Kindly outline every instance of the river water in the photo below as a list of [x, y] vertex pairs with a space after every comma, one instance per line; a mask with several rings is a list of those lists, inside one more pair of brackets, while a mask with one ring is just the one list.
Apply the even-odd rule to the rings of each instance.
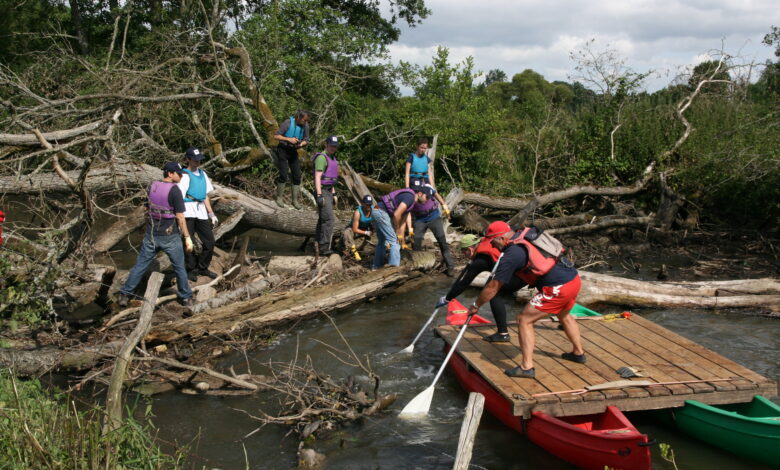
[[[436, 274], [422, 287], [338, 312], [332, 317], [338, 329], [324, 316], [301, 322], [281, 335], [270, 348], [252, 353], [248, 358], [241, 354], [230, 355], [219, 367], [233, 366], [237, 372], [265, 373], [268, 361], [288, 362], [310, 358], [318, 371], [340, 379], [359, 372], [335, 359], [322, 342], [345, 351], [340, 331], [356, 354], [381, 377], [380, 393], [398, 392], [399, 400], [385, 413], [346, 427], [326, 440], [312, 442], [310, 446], [327, 455], [327, 469], [452, 469], [467, 396], [452, 375], [445, 371], [437, 385], [428, 417], [424, 421], [408, 422], [397, 417], [399, 411], [411, 398], [429, 386], [444, 357], [442, 340], [435, 338], [430, 328], [419, 340], [412, 355], [393, 354], [408, 345], [431, 313], [434, 300], [446, 292], [452, 280]], [[197, 468], [250, 469], [288, 469], [297, 466], [297, 439], [281, 426], [266, 426], [248, 437], [260, 424], [247, 415], [258, 415], [260, 410], [275, 411], [275, 397], [265, 394], [249, 397], [203, 397], [172, 393], [152, 398], [155, 425], [160, 428], [160, 439], [191, 445], [191, 463]], [[780, 379], [780, 322], [737, 312], [677, 310], [644, 310], [635, 312], [701, 344], [773, 380]], [[476, 438], [471, 468], [504, 469], [568, 469], [572, 467], [532, 444], [485, 412]], [[762, 467], [691, 439], [656, 422], [647, 415], [630, 414], [630, 418], [643, 433], [672, 446], [680, 469], [748, 470]], [[673, 469], [672, 465], [661, 459], [658, 447], [653, 447], [653, 467], [659, 469]], [[479, 292], [472, 288], [459, 299], [468, 305]], [[615, 308], [602, 313], [622, 311]]]

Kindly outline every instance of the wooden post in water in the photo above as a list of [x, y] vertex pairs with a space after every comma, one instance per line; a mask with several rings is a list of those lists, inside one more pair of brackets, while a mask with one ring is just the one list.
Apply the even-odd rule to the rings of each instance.
[[128, 337], [117, 356], [114, 368], [111, 377], [107, 395], [106, 406], [107, 411], [103, 434], [110, 432], [119, 428], [122, 423], [122, 403], [121, 396], [122, 388], [133, 350], [142, 338], [146, 336], [151, 324], [152, 316], [156, 303], [158, 295], [164, 276], [158, 272], [153, 272], [149, 278], [137, 326]]
[[469, 399], [461, 429], [456, 458], [453, 470], [464, 470], [468, 469], [471, 459], [474, 441], [483, 410], [485, 397], [482, 394], [474, 392], [469, 393]]

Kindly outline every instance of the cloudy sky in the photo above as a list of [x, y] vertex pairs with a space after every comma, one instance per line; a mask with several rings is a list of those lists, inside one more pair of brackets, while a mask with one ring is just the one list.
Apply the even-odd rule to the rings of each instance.
[[428, 66], [437, 46], [449, 47], [451, 62], [459, 62], [469, 56], [474, 58], [477, 70], [502, 69], [509, 77], [530, 68], [540, 73], [548, 80], [569, 80], [575, 73], [570, 53], [581, 48], [586, 41], [595, 39], [595, 51], [613, 49], [626, 60], [627, 65], [636, 72], [657, 71], [656, 75], [646, 81], [646, 88], [651, 91], [664, 87], [686, 68], [708, 58], [708, 53], [721, 49], [734, 56], [740, 56], [740, 63], [759, 62], [774, 58], [772, 49], [760, 43], [772, 25], [780, 26], [780, 1], [759, 0], [497, 0], [424, 0], [433, 13], [422, 24], [414, 28], [403, 27], [400, 41], [392, 45], [390, 52], [394, 62], [401, 60]]

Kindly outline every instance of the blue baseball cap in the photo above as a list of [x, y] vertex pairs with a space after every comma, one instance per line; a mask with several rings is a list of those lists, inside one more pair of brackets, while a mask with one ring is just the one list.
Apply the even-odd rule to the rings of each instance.
[[162, 168], [164, 173], [165, 174], [173, 172], [180, 174], [182, 174], [182, 168], [180, 164], [176, 162], [172, 161], [171, 162], [167, 162]]
[[185, 153], [185, 157], [195, 161], [201, 161], [204, 157], [203, 153], [197, 148], [195, 147], [191, 147], [187, 149]]
[[340, 143], [340, 142], [337, 136], [332, 135], [327, 138], [325, 142], [326, 144], [331, 146], [338, 147]]
[[365, 205], [373, 205], [374, 201], [374, 200], [371, 195], [366, 194], [362, 199], [362, 204]]

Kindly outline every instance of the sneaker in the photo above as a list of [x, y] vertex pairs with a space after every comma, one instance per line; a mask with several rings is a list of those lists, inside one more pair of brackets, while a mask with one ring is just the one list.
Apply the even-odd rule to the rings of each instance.
[[198, 275], [198, 271], [197, 270], [193, 270], [193, 271], [188, 272], [188, 280], [192, 282], [197, 282]]
[[181, 305], [185, 307], [191, 307], [195, 305], [195, 302], [193, 298], [191, 297], [189, 298], [180, 300]]
[[485, 337], [483, 337], [483, 340], [490, 342], [509, 342], [510, 340], [509, 334], [507, 333], [505, 333], [497, 332], [493, 334]]
[[215, 279], [219, 276], [217, 274], [207, 269], [205, 270], [200, 270], [199, 273], [208, 277], [211, 279]]
[[572, 353], [563, 353], [561, 356], [563, 359], [578, 363], [583, 364], [586, 362], [586, 356], [584, 353], [580, 355], [579, 355]]
[[117, 304], [121, 307], [127, 307], [129, 302], [129, 296], [125, 294], [121, 293], [117, 296]]
[[510, 377], [521, 378], [535, 378], [535, 368], [533, 368], [526, 370], [519, 366], [505, 370], [504, 373]]

